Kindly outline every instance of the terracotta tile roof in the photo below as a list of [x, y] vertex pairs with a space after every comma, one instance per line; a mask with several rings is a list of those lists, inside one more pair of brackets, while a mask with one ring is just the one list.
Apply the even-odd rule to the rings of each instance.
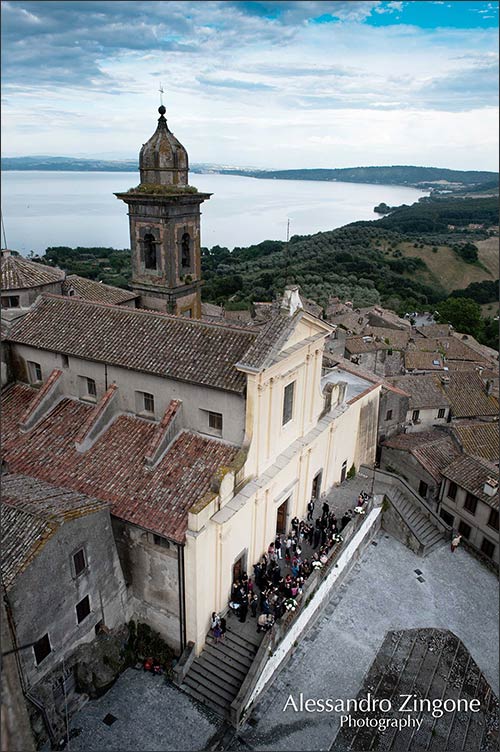
[[450, 401], [452, 416], [458, 418], [463, 417], [498, 416], [499, 402], [495, 397], [487, 395], [482, 379], [478, 373], [470, 371], [471, 372], [452, 372], [448, 373], [449, 382], [442, 385]]
[[446, 337], [450, 336], [450, 326], [447, 324], [430, 324], [428, 325], [415, 327], [416, 331], [425, 337], [429, 338], [433, 338]]
[[499, 357], [499, 353], [494, 349], [478, 342], [473, 336], [466, 334], [455, 332], [453, 332], [453, 337], [466, 344], [470, 348], [477, 352], [481, 357], [492, 363], [498, 363]]
[[499, 476], [498, 469], [492, 464], [485, 460], [465, 455], [462, 455], [451, 463], [443, 472], [443, 476], [454, 482], [459, 486], [472, 494], [493, 508], [499, 509], [499, 501], [498, 488], [494, 495], [490, 496], [484, 492], [484, 486], [487, 479], [491, 477], [498, 481]]
[[107, 504], [67, 489], [55, 487], [26, 475], [2, 475], [1, 569], [4, 585], [8, 591], [17, 576], [26, 569], [63, 522], [107, 508]]
[[443, 370], [444, 366], [444, 361], [440, 354], [435, 352], [406, 351], [404, 355], [404, 361], [405, 369], [411, 371], [411, 370], [434, 371]]
[[410, 409], [439, 408], [449, 406], [449, 401], [443, 389], [439, 378], [432, 374], [425, 374], [423, 375], [411, 375], [392, 377], [387, 379], [392, 385], [409, 394], [410, 398], [409, 405]]
[[378, 341], [373, 335], [364, 335], [363, 336], [347, 337], [345, 341], [345, 351], [351, 355], [391, 349], [391, 346], [382, 340]]
[[289, 316], [283, 313], [279, 313], [270, 319], [259, 331], [255, 339], [241, 359], [238, 364], [243, 368], [248, 368], [254, 370], [260, 370], [272, 364], [273, 360], [301, 317], [303, 312], [299, 309], [293, 316]]
[[339, 313], [331, 312], [329, 307], [327, 310], [327, 320], [331, 323], [336, 325], [348, 331], [352, 332], [356, 335], [361, 333], [366, 325], [368, 319], [359, 313], [356, 313], [350, 310], [343, 313]]
[[[147, 466], [144, 460], [159, 424], [129, 415], [119, 415], [88, 451], [81, 453], [75, 449], [75, 440], [88, 414], [93, 408], [74, 400], [62, 399], [52, 411], [29, 432], [9, 438], [6, 442], [4, 453], [10, 472], [29, 474], [37, 478], [111, 503], [111, 514], [182, 543], [187, 526], [188, 509], [210, 489], [211, 479], [220, 466], [227, 466], [235, 458], [238, 448], [216, 440], [199, 436], [186, 431], [180, 433], [166, 453], [153, 468]], [[11, 425], [20, 411], [11, 398], [2, 408]]]
[[382, 442], [382, 446], [408, 452], [430, 473], [435, 480], [439, 481], [443, 471], [461, 452], [451, 437], [443, 432], [434, 430], [430, 431], [395, 435]]
[[405, 349], [411, 336], [409, 330], [399, 330], [368, 325], [363, 331], [363, 336], [370, 334], [375, 337], [380, 339], [394, 349]]
[[413, 342], [416, 349], [421, 351], [436, 352], [442, 354], [448, 360], [453, 360], [478, 361], [478, 353], [469, 347], [463, 342], [451, 336], [450, 337], [432, 338], [427, 338], [423, 337], [414, 339]]
[[20, 256], [11, 255], [7, 256], [2, 255], [1, 264], [1, 284], [2, 290], [13, 290], [26, 289], [61, 282], [65, 277], [65, 273], [63, 270], [32, 261]]
[[[250, 329], [193, 320], [124, 307], [93, 303], [78, 299], [47, 295], [42, 295], [34, 306], [11, 330], [9, 340], [48, 350], [155, 374], [241, 393], [247, 380], [234, 366], [252, 346], [258, 335]], [[266, 353], [271, 345], [270, 338], [277, 333], [270, 331], [261, 349]]]
[[38, 390], [25, 384], [16, 383], [7, 387], [2, 390], [2, 444], [6, 444], [18, 434], [19, 423], [24, 413], [38, 396]]
[[465, 453], [473, 456], [480, 457], [494, 463], [498, 463], [499, 459], [499, 426], [498, 422], [469, 421], [462, 423], [458, 422], [452, 423], [452, 432]]
[[70, 291], [73, 290], [75, 296], [88, 301], [117, 304], [135, 299], [138, 295], [130, 291], [72, 274], [67, 276], [63, 284], [63, 294], [70, 295]]

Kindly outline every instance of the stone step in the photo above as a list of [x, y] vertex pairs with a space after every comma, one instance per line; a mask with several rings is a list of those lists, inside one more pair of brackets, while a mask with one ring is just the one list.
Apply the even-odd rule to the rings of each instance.
[[240, 686], [246, 674], [225, 663], [218, 657], [212, 655], [205, 651], [203, 651], [197, 660], [201, 663], [200, 664], [210, 670], [217, 670], [223, 674], [227, 681], [235, 686]]
[[219, 703], [216, 698], [208, 697], [193, 686], [186, 683], [187, 676], [180, 688], [189, 695], [214, 711], [218, 715], [224, 717], [226, 716], [229, 705]]
[[[253, 655], [257, 652], [258, 646], [257, 644], [249, 640], [246, 636], [241, 634], [236, 631], [231, 630], [227, 630], [226, 635], [226, 639], [240, 649], [248, 652]], [[256, 632], [256, 622], [254, 622], [254, 626], [255, 636], [258, 637], [259, 636]]]
[[243, 635], [237, 628], [228, 627], [226, 634], [228, 634], [237, 641], [240, 642], [246, 646], [251, 648], [257, 650], [262, 639], [262, 635], [256, 632], [256, 619], [249, 617], [249, 621], [252, 627], [251, 630], [246, 630]]
[[256, 651], [251, 648], [245, 647], [240, 644], [233, 639], [230, 634], [226, 632], [226, 635], [223, 641], [216, 643], [212, 635], [207, 636], [206, 645], [210, 645], [222, 650], [231, 651], [232, 656], [243, 663], [247, 663], [253, 660]]
[[232, 651], [225, 646], [217, 645], [213, 645], [207, 642], [203, 650], [206, 651], [218, 659], [242, 673], [246, 674], [252, 662], [250, 659], [246, 660], [239, 655], [235, 655]]
[[190, 686], [194, 686], [200, 693], [207, 694], [212, 698], [214, 695], [226, 704], [230, 704], [236, 695], [238, 690], [233, 687], [229, 688], [217, 674], [209, 672], [194, 661], [186, 677], [186, 681]]

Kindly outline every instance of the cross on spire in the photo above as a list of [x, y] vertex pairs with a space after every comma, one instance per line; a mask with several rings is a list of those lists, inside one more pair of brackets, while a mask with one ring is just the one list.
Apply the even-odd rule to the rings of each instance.
[[163, 105], [163, 94], [165, 93], [162, 85], [160, 81], [160, 86], [159, 90], [160, 96], [160, 103], [162, 107]]

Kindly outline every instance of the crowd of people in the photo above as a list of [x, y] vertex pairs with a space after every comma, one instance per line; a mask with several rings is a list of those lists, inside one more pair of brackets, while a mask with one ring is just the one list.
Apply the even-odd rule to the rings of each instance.
[[[232, 584], [229, 606], [230, 611], [236, 615], [241, 623], [245, 623], [249, 617], [256, 619], [256, 632], [268, 631], [289, 610], [295, 610], [297, 604], [296, 597], [302, 593], [305, 582], [314, 570], [322, 568], [327, 562], [331, 549], [343, 540], [342, 532], [354, 515], [362, 509], [370, 496], [363, 491], [358, 497], [355, 510], [348, 509], [339, 521], [323, 495], [322, 499], [321, 514], [317, 516], [313, 523], [316, 501], [311, 499], [307, 507], [307, 519], [301, 521], [295, 516], [291, 521], [291, 527], [288, 535], [277, 534], [274, 540], [269, 545], [267, 551], [253, 567], [253, 577], [244, 571], [239, 579]], [[212, 632], [216, 642], [223, 640], [226, 629], [225, 620], [219, 615], [212, 613]], [[303, 555], [305, 543], [312, 549], [312, 554], [308, 556]]]

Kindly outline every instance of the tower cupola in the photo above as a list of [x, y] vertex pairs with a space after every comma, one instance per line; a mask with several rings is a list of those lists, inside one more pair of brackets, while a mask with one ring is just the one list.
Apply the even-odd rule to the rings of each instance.
[[165, 116], [166, 109], [162, 104], [158, 109], [160, 115], [157, 128], [152, 137], [142, 146], [139, 157], [139, 164], [141, 184], [153, 185], [184, 186], [188, 185], [188, 155], [186, 150], [170, 130], [169, 130]]

